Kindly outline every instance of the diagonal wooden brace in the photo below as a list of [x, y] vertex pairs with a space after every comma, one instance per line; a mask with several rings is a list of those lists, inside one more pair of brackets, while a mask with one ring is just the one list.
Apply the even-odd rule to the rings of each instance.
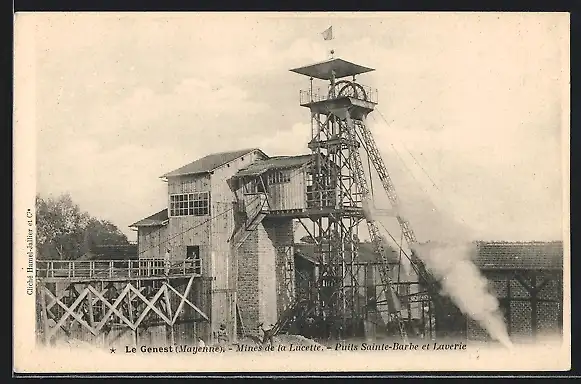
[[74, 312], [79, 305], [88, 293], [88, 289], [84, 289], [71, 306], [69, 307], [56, 298], [45, 286], [44, 291], [54, 300], [56, 300], [56, 303], [62, 307], [66, 312], [63, 316], [50, 332], [49, 331], [48, 339], [52, 338], [56, 334], [57, 330], [61, 327], [69, 316], [71, 316], [76, 319], [79, 323], [89, 330], [92, 334], [97, 335], [97, 331], [94, 329], [83, 320], [81, 316]]
[[[114, 313], [123, 321], [133, 330], [137, 327], [124, 315], [117, 309], [117, 305], [122, 301], [119, 298], [123, 299], [123, 297], [130, 291], [126, 288], [122, 291], [121, 295], [116, 300], [114, 304], [112, 304], [92, 286], [89, 286], [89, 290], [99, 299], [104, 302], [105, 305], [109, 307], [109, 310], [98, 325], [96, 326], [99, 331], [104, 325], [111, 314]], [[130, 285], [130, 283], [127, 284]]]
[[[97, 290], [93, 289], [92, 292], [98, 296], [110, 309], [105, 313], [103, 317], [96, 327], [97, 330], [101, 330], [107, 321], [110, 316], [115, 312], [120, 318], [123, 318], [119, 311], [117, 310], [117, 306], [121, 303], [127, 293], [129, 292], [131, 285], [129, 282], [114, 302], [112, 305], [106, 298], [99, 294]], [[130, 326], [134, 330], [133, 325], [129, 321]]]
[[[194, 278], [192, 275], [189, 280], [185, 290], [184, 292], [184, 296], [182, 296], [179, 304], [176, 310], [172, 320], [172, 326], [176, 321], [185, 303], [186, 298], [184, 297], [187, 297], [191, 289], [193, 282]], [[170, 288], [172, 288], [173, 289], [174, 288], [170, 286]]]
[[181, 294], [175, 289], [169, 285], [165, 285], [168, 287], [176, 293], [176, 295], [177, 295], [188, 304], [202, 316], [207, 320], [209, 321], [209, 319], [206, 314], [205, 314], [195, 305], [188, 300], [185, 296]]
[[65, 289], [61, 291], [62, 292], [58, 294], [58, 296], [51, 295], [51, 297], [56, 297], [49, 303], [47, 303], [47, 310], [49, 310], [54, 306], [57, 304], [57, 300], [62, 300], [63, 297], [68, 294], [72, 284]]
[[136, 289], [132, 285], [131, 288], [133, 291], [146, 305], [146, 307], [141, 314], [135, 323], [135, 326], [138, 327], [140, 323], [144, 320], [147, 314], [150, 310], [154, 310], [168, 325], [172, 324], [171, 320], [157, 308], [156, 309], [155, 304], [162, 295], [167, 288], [165, 283], [158, 291], [150, 302], [147, 298], [146, 298]]

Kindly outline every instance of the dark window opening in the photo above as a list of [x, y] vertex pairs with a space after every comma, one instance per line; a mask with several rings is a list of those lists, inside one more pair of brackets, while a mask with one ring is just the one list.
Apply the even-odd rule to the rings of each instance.
[[286, 183], [290, 182], [291, 178], [290, 176], [290, 172], [286, 171], [275, 171], [270, 173], [269, 173], [267, 177], [268, 184], [275, 184]]
[[248, 193], [266, 193], [266, 187], [263, 183], [261, 177], [256, 177], [251, 181], [249, 185], [249, 189]]
[[186, 260], [191, 261], [192, 261], [192, 266], [191, 266], [196, 274], [201, 274], [201, 261], [200, 248], [197, 244], [193, 246], [187, 246], [186, 249]]

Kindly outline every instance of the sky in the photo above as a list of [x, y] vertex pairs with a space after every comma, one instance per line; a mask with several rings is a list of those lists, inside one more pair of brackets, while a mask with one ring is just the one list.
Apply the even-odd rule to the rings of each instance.
[[[379, 103], [367, 121], [392, 177], [406, 216], [419, 238], [437, 240], [460, 235], [479, 240], [562, 240], [568, 147], [569, 22], [566, 14], [436, 13], [336, 14], [113, 14], [19, 14], [16, 23], [26, 21], [25, 33], [34, 33], [32, 69], [34, 75], [37, 193], [46, 196], [67, 192], [86, 211], [99, 218], [110, 220], [135, 241], [130, 224], [166, 207], [166, 185], [159, 176], [210, 153], [256, 147], [271, 155], [307, 154], [311, 120], [307, 109], [299, 106], [299, 89], [308, 89], [309, 79], [288, 70], [330, 58], [330, 48], [338, 57], [376, 69], [357, 78], [360, 83], [378, 89]], [[377, 190], [375, 207], [390, 208], [386, 196]], [[321, 33], [332, 24], [334, 40], [324, 41]], [[381, 219], [390, 231], [390, 219]]]

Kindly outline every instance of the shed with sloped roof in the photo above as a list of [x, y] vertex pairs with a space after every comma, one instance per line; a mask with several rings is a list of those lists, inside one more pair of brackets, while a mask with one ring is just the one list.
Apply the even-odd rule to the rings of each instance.
[[273, 157], [255, 162], [237, 172], [234, 177], [237, 183], [237, 193], [242, 201], [244, 194], [266, 193], [267, 200], [270, 212], [284, 212], [302, 210], [306, 209], [307, 205], [306, 199], [307, 181], [309, 166], [312, 163], [313, 155], [299, 155], [297, 156], [283, 156]]
[[[539, 242], [477, 241], [475, 254], [473, 261], [487, 279], [490, 292], [498, 299], [500, 310], [504, 318], [508, 333], [513, 342], [526, 341], [549, 335], [562, 334], [563, 326], [563, 276], [564, 250], [562, 241]], [[467, 318], [467, 337], [471, 340], [489, 340], [490, 336], [476, 321]]]

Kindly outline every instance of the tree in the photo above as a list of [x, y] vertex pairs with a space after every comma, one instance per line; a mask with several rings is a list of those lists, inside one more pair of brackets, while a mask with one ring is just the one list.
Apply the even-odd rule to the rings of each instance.
[[50, 197], [46, 198], [37, 195], [36, 200], [37, 245], [38, 259], [74, 260], [95, 245], [111, 244], [116, 245], [129, 243], [126, 236], [112, 223], [108, 221], [102, 221], [81, 210], [68, 194], [64, 194], [55, 198]]
[[105, 245], [120, 245], [129, 244], [127, 236], [120, 231], [118, 227], [109, 221], [105, 220], [99, 220], [95, 218], [90, 218], [86, 226], [85, 235], [85, 243], [84, 245], [87, 250], [92, 250], [94, 246]]

